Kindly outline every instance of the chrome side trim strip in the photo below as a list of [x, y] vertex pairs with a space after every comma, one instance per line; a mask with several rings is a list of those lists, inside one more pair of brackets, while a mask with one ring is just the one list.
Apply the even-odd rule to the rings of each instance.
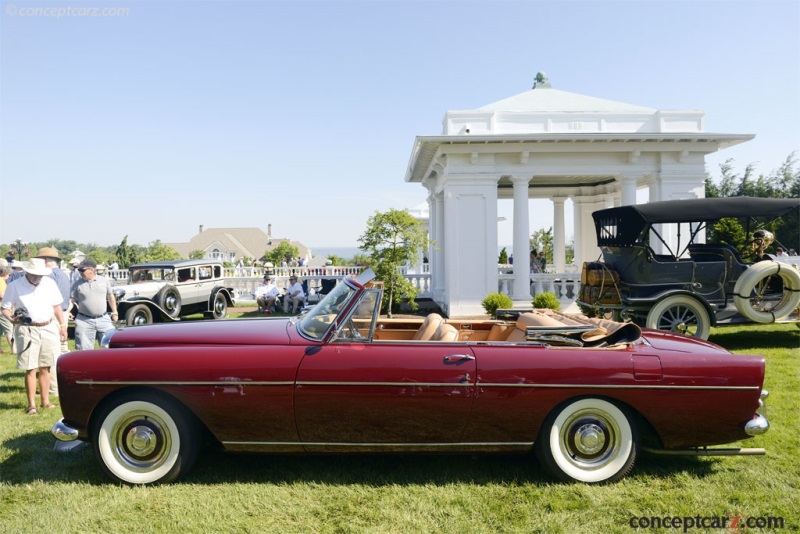
[[758, 386], [692, 386], [670, 385], [613, 385], [591, 384], [517, 384], [491, 383], [479, 382], [476, 386], [481, 387], [516, 388], [545, 388], [578, 389], [640, 389], [695, 390], [753, 390], [758, 389]]
[[269, 381], [99, 381], [88, 379], [75, 381], [77, 384], [86, 385], [112, 385], [116, 386], [123, 385], [150, 385], [163, 386], [167, 385], [172, 386], [217, 386], [221, 387], [240, 386], [292, 386], [296, 383], [292, 381], [277, 381], [273, 382]]
[[413, 382], [367, 382], [363, 381], [355, 382], [340, 382], [318, 381], [305, 381], [301, 382], [297, 382], [297, 385], [310, 386], [369, 386], [392, 387], [470, 387], [475, 385], [470, 382], [435, 383]]
[[[369, 387], [472, 387], [476, 386], [486, 388], [510, 388], [533, 389], [539, 388], [574, 389], [644, 389], [667, 390], [720, 390], [743, 391], [759, 389], [759, 386], [698, 386], [666, 385], [614, 385], [592, 384], [523, 384], [493, 383], [479, 382], [475, 385], [471, 382], [435, 383], [411, 382], [348, 382], [304, 381], [295, 383], [300, 386], [343, 386], [352, 387], [356, 386]], [[81, 385], [106, 385], [119, 386], [142, 385], [165, 386], [214, 386], [219, 387], [242, 386], [294, 386], [295, 382], [291, 381], [143, 381], [97, 381], [89, 379], [75, 381]]]
[[392, 443], [378, 442], [374, 443], [340, 442], [293, 442], [245, 441], [222, 441], [222, 445], [241, 446], [294, 446], [317, 447], [321, 446], [330, 447], [372, 447], [395, 448], [442, 447], [446, 448], [459, 447], [529, 447], [533, 446], [533, 442], [468, 442], [446, 443]]

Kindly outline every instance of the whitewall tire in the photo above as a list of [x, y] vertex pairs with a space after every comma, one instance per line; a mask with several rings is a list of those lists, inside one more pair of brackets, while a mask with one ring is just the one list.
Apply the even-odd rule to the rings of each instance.
[[695, 298], [688, 295], [671, 295], [656, 303], [649, 312], [646, 321], [646, 328], [662, 330], [678, 334], [701, 339], [709, 339], [711, 322], [709, 313], [703, 304]]
[[638, 450], [639, 436], [634, 420], [625, 410], [606, 400], [595, 398], [583, 398], [558, 407], [548, 416], [541, 430], [535, 449], [540, 462], [558, 480], [597, 483], [616, 481], [629, 473], [633, 466]]
[[134, 485], [167, 483], [175, 479], [190, 468], [197, 455], [197, 442], [194, 424], [179, 406], [174, 402], [150, 392], [132, 392], [105, 406], [101, 411], [93, 427], [93, 439], [94, 451], [104, 470], [110, 477], [120, 482]]
[[[737, 310], [744, 316], [754, 322], [761, 323], [771, 323], [783, 318], [793, 312], [800, 303], [800, 272], [789, 264], [772, 261], [762, 261], [752, 265], [739, 277], [734, 288], [734, 299]], [[779, 294], [772, 294], [768, 286], [773, 277], [780, 277], [783, 285], [783, 291]]]

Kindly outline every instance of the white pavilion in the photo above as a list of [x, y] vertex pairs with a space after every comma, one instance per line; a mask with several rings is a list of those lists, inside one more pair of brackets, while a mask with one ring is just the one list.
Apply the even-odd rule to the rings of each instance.
[[703, 131], [703, 110], [660, 110], [553, 89], [544, 73], [538, 73], [532, 89], [473, 110], [446, 111], [441, 135], [416, 137], [405, 178], [407, 182], [421, 183], [428, 191], [429, 231], [435, 244], [429, 252], [432, 297], [450, 317], [484, 314], [480, 302], [487, 294], [498, 291], [497, 241], [498, 199], [513, 199], [513, 226], [514, 276], [512, 296], [515, 303], [531, 305], [530, 258], [518, 251], [528, 251], [530, 234], [529, 199], [549, 199], [553, 204], [554, 270], [560, 273], [565, 271], [565, 200], [570, 199], [573, 204], [575, 267], [599, 256], [591, 213], [601, 208], [637, 203], [637, 189], [649, 189], [648, 201], [704, 197], [705, 155], [752, 139], [755, 135], [707, 133]]

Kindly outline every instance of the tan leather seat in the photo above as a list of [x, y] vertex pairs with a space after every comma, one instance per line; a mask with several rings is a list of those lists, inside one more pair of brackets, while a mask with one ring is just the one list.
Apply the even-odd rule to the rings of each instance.
[[439, 326], [431, 341], [435, 341], [452, 342], [458, 340], [458, 330], [453, 326], [446, 323], [444, 323]]
[[494, 324], [491, 329], [487, 337], [486, 341], [503, 341], [507, 339], [507, 338], [514, 329], [515, 328], [513, 324]]
[[415, 340], [429, 340], [433, 337], [437, 330], [444, 320], [439, 314], [431, 313], [424, 320], [421, 326], [412, 339]]

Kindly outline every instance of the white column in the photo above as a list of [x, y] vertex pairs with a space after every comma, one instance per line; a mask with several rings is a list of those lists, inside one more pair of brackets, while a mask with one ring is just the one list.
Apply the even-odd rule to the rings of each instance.
[[434, 297], [434, 301], [443, 306], [445, 300], [444, 277], [445, 223], [443, 192], [433, 194], [432, 219], [435, 219], [435, 227], [432, 229], [435, 242], [433, 246], [432, 254], [429, 258], [431, 265], [432, 290]]
[[565, 230], [564, 197], [555, 197], [551, 199], [554, 205], [553, 236], [554, 258], [553, 257], [555, 272], [560, 273], [565, 272], [565, 247], [566, 243]]
[[485, 314], [481, 302], [487, 294], [498, 291], [497, 246], [497, 177], [471, 174], [446, 177], [444, 185], [444, 263], [445, 311], [451, 318]]
[[636, 205], [636, 177], [625, 175], [621, 179], [621, 205]]
[[579, 270], [583, 264], [582, 245], [582, 205], [584, 198], [575, 196], [572, 198], [573, 202], [573, 218], [574, 240], [573, 244], [574, 252], [574, 263]]
[[529, 236], [530, 232], [529, 211], [529, 179], [525, 177], [513, 177], [513, 234], [514, 272], [514, 288], [512, 298], [516, 300], [531, 300], [530, 285], [530, 271]]

